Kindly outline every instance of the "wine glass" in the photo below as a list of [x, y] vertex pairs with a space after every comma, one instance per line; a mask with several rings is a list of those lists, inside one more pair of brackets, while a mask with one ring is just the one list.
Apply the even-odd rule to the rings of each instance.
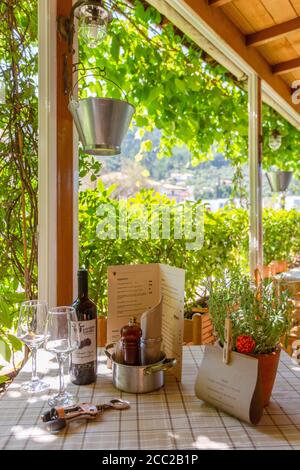
[[17, 337], [30, 349], [32, 358], [32, 375], [31, 380], [22, 384], [21, 388], [26, 391], [31, 392], [40, 392], [48, 389], [50, 385], [38, 378], [36, 368], [36, 358], [37, 350], [44, 342], [45, 337], [44, 334], [45, 325], [48, 311], [46, 302], [38, 300], [30, 300], [22, 303], [20, 309], [17, 333]]
[[78, 349], [80, 343], [79, 334], [79, 327], [76, 313], [74, 308], [67, 306], [63, 306], [50, 309], [48, 313], [45, 331], [45, 339], [44, 346], [46, 350], [56, 355], [59, 366], [59, 389], [58, 394], [54, 395], [48, 400], [48, 404], [53, 407], [58, 406], [71, 406], [77, 403], [77, 398], [66, 391], [64, 380], [64, 364], [69, 355], [75, 350]]

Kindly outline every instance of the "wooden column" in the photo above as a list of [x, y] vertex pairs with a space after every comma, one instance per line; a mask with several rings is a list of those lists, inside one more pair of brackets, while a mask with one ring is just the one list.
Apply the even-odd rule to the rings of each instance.
[[[69, 305], [73, 300], [73, 280], [74, 258], [73, 239], [74, 213], [73, 209], [74, 191], [73, 143], [73, 124], [72, 117], [68, 109], [68, 96], [64, 92], [64, 68], [64, 56], [68, 51], [66, 42], [57, 32], [57, 305]], [[72, 5], [72, 0], [57, 0], [57, 16], [69, 16]], [[71, 73], [72, 64], [70, 59], [68, 64], [69, 72]]]

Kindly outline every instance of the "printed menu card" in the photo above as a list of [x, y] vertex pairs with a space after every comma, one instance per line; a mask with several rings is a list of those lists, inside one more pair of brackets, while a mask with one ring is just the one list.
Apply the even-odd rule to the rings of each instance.
[[167, 358], [176, 358], [177, 364], [171, 371], [180, 381], [182, 369], [182, 352], [184, 317], [184, 300], [185, 270], [162, 264], [149, 264], [145, 265], [121, 265], [108, 267], [108, 309], [107, 332], [107, 340], [110, 344], [119, 340], [120, 330], [129, 320], [134, 315], [139, 322], [142, 314], [159, 303], [162, 298], [162, 329], [163, 349]]
[[223, 353], [222, 348], [214, 346], [206, 345], [204, 352], [204, 356], [199, 368], [195, 386], [195, 393], [198, 398], [209, 403], [226, 412], [251, 424], [257, 424], [263, 415], [263, 402], [260, 382], [258, 379], [258, 362], [257, 358], [235, 352], [231, 352], [230, 357], [230, 361], [227, 365], [223, 361]]

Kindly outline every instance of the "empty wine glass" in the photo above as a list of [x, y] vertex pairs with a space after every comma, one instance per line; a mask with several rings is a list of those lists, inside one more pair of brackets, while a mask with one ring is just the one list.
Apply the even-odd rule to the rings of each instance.
[[55, 395], [48, 400], [48, 404], [53, 407], [56, 406], [70, 406], [77, 403], [77, 399], [72, 395], [66, 391], [64, 380], [64, 363], [70, 354], [79, 347], [80, 340], [79, 337], [79, 329], [76, 312], [74, 308], [66, 306], [61, 307], [57, 307], [49, 310], [45, 330], [45, 339], [44, 346], [46, 350], [56, 355], [59, 366], [59, 389], [58, 394]]
[[31, 380], [22, 384], [21, 388], [26, 391], [31, 392], [40, 392], [48, 389], [50, 385], [38, 378], [36, 368], [36, 358], [37, 350], [43, 343], [45, 338], [44, 333], [47, 314], [47, 305], [44, 301], [36, 300], [30, 300], [22, 303], [20, 308], [18, 325], [17, 336], [22, 342], [26, 344], [31, 351], [32, 361], [32, 375]]

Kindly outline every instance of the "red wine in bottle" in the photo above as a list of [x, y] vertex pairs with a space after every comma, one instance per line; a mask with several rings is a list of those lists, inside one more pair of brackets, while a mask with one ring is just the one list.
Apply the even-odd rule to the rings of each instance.
[[70, 366], [70, 375], [72, 383], [79, 385], [86, 385], [96, 381], [97, 373], [97, 309], [95, 304], [88, 298], [88, 272], [84, 269], [80, 269], [77, 274], [78, 276], [78, 297], [73, 304], [74, 309], [76, 310], [79, 326], [80, 345], [78, 349], [72, 352]]

